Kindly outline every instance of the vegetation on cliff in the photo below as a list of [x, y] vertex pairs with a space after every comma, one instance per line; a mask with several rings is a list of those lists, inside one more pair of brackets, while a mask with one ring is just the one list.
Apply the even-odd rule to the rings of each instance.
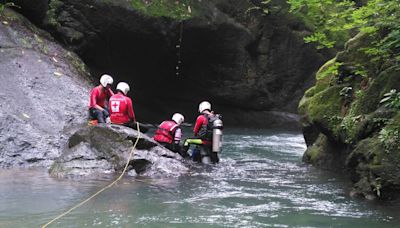
[[159, 16], [170, 17], [176, 19], [186, 19], [192, 16], [192, 10], [193, 0], [182, 0], [178, 1], [174, 0], [158, 0], [154, 1], [146, 0], [131, 0], [132, 7], [139, 10], [144, 13], [152, 16], [161, 17]]
[[[302, 116], [302, 123], [306, 133], [306, 141], [311, 142], [304, 156], [304, 160], [323, 166], [330, 164], [337, 167], [346, 167], [351, 174], [351, 178], [354, 183], [354, 193], [362, 195], [368, 198], [380, 197], [385, 199], [392, 198], [400, 188], [400, 94], [396, 91], [400, 91], [400, 6], [396, 0], [370, 0], [360, 6], [352, 1], [335, 1], [331, 0], [319, 1], [289, 0], [292, 12], [302, 18], [314, 33], [305, 38], [305, 42], [313, 42], [318, 43], [318, 48], [333, 47], [344, 50], [337, 53], [336, 57], [321, 67], [316, 76], [316, 85], [307, 91], [299, 105], [299, 111]], [[332, 163], [333, 158], [338, 162]]]

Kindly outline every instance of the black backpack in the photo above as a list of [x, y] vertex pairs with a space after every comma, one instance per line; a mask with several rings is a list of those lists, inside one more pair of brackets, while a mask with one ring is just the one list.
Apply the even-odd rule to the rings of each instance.
[[212, 140], [212, 136], [214, 127], [214, 121], [220, 119], [221, 119], [221, 115], [217, 114], [212, 115], [206, 114], [203, 115], [207, 118], [207, 125], [203, 125], [200, 130], [198, 134], [200, 138], [204, 140], [210, 141]]

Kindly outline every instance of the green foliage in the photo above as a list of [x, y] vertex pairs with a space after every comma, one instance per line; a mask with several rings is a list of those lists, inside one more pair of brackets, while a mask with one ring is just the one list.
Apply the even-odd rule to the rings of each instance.
[[193, 9], [192, 0], [178, 0], [180, 1], [174, 0], [131, 0], [132, 7], [138, 10], [143, 12], [143, 13], [158, 17], [168, 17], [176, 19], [186, 19], [191, 17], [193, 13], [192, 11]]
[[5, 9], [5, 7], [14, 7], [21, 8], [14, 3], [15, 2], [9, 1], [11, 2], [0, 3], [0, 15], [2, 14]]
[[385, 151], [388, 153], [392, 151], [399, 150], [400, 148], [400, 132], [398, 128], [384, 128], [379, 132], [379, 136], [378, 137], [380, 141], [384, 147]]
[[262, 5], [260, 6], [255, 6], [251, 7], [245, 11], [245, 14], [248, 15], [253, 11], [261, 11], [266, 14], [268, 14], [270, 12], [268, 4], [273, 0], [263, 0], [260, 4]]
[[338, 62], [335, 61], [334, 63], [324, 70], [324, 71], [317, 75], [317, 79], [321, 79], [326, 77], [328, 75], [333, 75], [337, 76], [339, 73], [339, 67], [344, 63]]
[[46, 13], [46, 17], [45, 20], [47, 24], [56, 27], [61, 27], [61, 25], [57, 20], [57, 12], [63, 4], [63, 2], [58, 0], [51, 0], [49, 4], [49, 9]]
[[344, 87], [339, 93], [339, 94], [342, 98], [343, 96], [345, 100], [350, 100], [352, 97], [353, 88], [351, 87]]
[[305, 42], [314, 42], [318, 44], [317, 48], [321, 49], [325, 47], [330, 48], [344, 45], [345, 42], [351, 37], [350, 30], [353, 28], [352, 23], [352, 12], [355, 8], [355, 5], [353, 1], [345, 0], [340, 1], [332, 0], [288, 0], [290, 7], [290, 11], [304, 20], [307, 25], [315, 32], [305, 38]]
[[[372, 42], [367, 46], [361, 49], [371, 58], [372, 62], [378, 62], [382, 60], [389, 60], [397, 64], [400, 60], [400, 5], [398, 0], [370, 0], [364, 5], [360, 7], [356, 6], [353, 1], [345, 0], [287, 0], [291, 7], [290, 11], [304, 20], [306, 24], [310, 27], [313, 33], [305, 38], [305, 42], [314, 42], [318, 44], [317, 48], [321, 48], [325, 47], [329, 48], [334, 47], [341, 48], [350, 37], [359, 32], [363, 32], [372, 38]], [[360, 75], [365, 75], [366, 71], [359, 71]]]
[[391, 91], [385, 94], [384, 95], [383, 99], [379, 102], [382, 104], [385, 104], [385, 106], [396, 110], [400, 110], [400, 92], [397, 92], [396, 89], [392, 89]]

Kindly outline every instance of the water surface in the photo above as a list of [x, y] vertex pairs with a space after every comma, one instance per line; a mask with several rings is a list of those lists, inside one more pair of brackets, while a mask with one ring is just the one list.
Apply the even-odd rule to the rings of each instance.
[[[224, 139], [224, 147], [220, 164], [213, 166], [193, 165], [189, 174], [180, 177], [158, 178], [138, 178], [126, 177], [115, 186], [100, 195], [90, 202], [59, 220], [49, 227], [237, 227], [400, 227], [399, 213], [400, 207], [399, 203], [374, 203], [348, 197], [349, 183], [336, 174], [314, 168], [302, 163], [301, 158], [306, 146], [301, 133], [261, 130], [226, 129]], [[0, 227], [39, 227], [86, 198], [111, 181], [113, 177], [95, 177], [90, 179], [60, 180], [49, 177], [45, 170], [0, 170]]]

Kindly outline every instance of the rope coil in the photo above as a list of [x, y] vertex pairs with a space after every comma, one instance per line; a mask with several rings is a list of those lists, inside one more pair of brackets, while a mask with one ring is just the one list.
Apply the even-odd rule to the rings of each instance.
[[126, 164], [121, 174], [118, 178], [108, 185], [104, 187], [95, 193], [85, 200], [76, 205], [68, 210], [59, 215], [44, 225], [43, 224], [42, 228], [46, 228], [49, 225], [68, 214], [72, 211], [78, 208], [92, 199], [107, 189], [111, 187], [121, 179], [125, 173], [128, 167], [129, 163], [129, 162], [133, 156], [134, 152], [139, 140], [141, 135], [140, 131], [139, 122], [137, 122], [137, 130], [138, 134], [135, 142], [131, 150]]

